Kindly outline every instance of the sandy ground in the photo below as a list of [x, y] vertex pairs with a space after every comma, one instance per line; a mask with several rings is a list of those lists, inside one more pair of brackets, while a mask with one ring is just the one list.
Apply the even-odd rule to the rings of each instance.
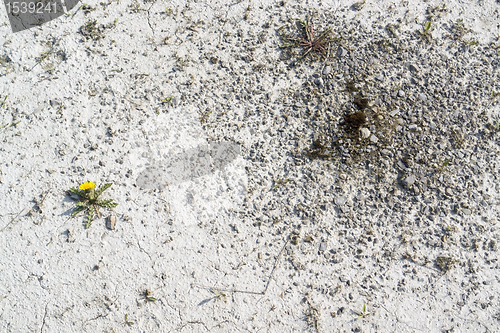
[[[253, 184], [248, 162], [257, 139], [271, 147], [280, 136], [267, 126], [252, 127], [246, 112], [279, 104], [281, 92], [300, 83], [298, 76], [263, 74], [252, 83], [264, 98], [253, 104], [238, 103], [229, 84], [244, 82], [248, 68], [266, 66], [269, 73], [282, 71], [280, 40], [275, 32], [291, 18], [302, 19], [314, 10], [317, 20], [335, 17], [370, 31], [396, 23], [400, 33], [422, 30], [431, 9], [433, 17], [432, 38], [439, 41], [448, 33], [442, 23], [460, 20], [469, 30], [464, 38], [484, 46], [498, 41], [500, 5], [494, 1], [427, 1], [416, 4], [408, 1], [319, 1], [114, 1], [90, 3], [39, 27], [13, 34], [2, 10], [0, 33], [0, 222], [0, 332], [293, 332], [298, 331], [341, 332], [490, 332], [500, 331], [499, 278], [496, 247], [490, 242], [498, 239], [498, 178], [493, 175], [483, 183], [492, 200], [484, 212], [468, 220], [445, 216], [442, 225], [475, 225], [488, 245], [488, 258], [457, 249], [454, 253], [464, 265], [442, 270], [424, 262], [417, 265], [400, 257], [412, 241], [402, 240], [390, 251], [382, 245], [402, 236], [396, 232], [380, 235], [380, 243], [367, 251], [369, 258], [347, 257], [333, 251], [353, 237], [372, 240], [370, 234], [318, 233], [315, 223], [326, 224], [339, 218], [338, 209], [327, 209], [304, 229], [298, 242], [295, 224], [303, 223], [295, 213], [279, 213], [287, 228], [276, 229], [261, 216], [244, 216], [248, 208], [283, 185], [287, 167], [271, 152], [253, 172], [273, 172], [274, 183]], [[76, 202], [67, 191], [87, 181], [113, 184], [101, 197], [114, 199], [119, 205], [112, 210], [101, 209], [102, 216], [85, 229], [85, 214], [70, 217]], [[446, 248], [432, 248], [421, 253], [437, 259]], [[396, 259], [378, 261], [378, 253], [399, 253]], [[229, 113], [234, 120], [228, 126], [216, 124]], [[333, 192], [330, 202], [341, 207], [343, 199]], [[305, 64], [295, 70], [314, 73], [314, 65]], [[473, 281], [463, 272], [476, 269], [479, 277]], [[105, 222], [111, 214], [117, 217], [113, 230]], [[302, 192], [286, 194], [300, 201]], [[498, 105], [488, 111], [498, 118]], [[271, 117], [283, 110], [270, 108]], [[253, 191], [261, 185], [268, 192]], [[413, 270], [416, 278], [404, 278]], [[491, 155], [492, 167], [499, 158]]]

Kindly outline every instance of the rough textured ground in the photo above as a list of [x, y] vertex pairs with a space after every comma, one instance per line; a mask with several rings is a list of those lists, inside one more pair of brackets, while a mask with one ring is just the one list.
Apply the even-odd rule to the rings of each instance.
[[[494, 332], [500, 329], [500, 272], [498, 260], [499, 223], [500, 55], [498, 2], [490, 1], [472, 3], [428, 1], [417, 5], [406, 2], [255, 2], [138, 2], [122, 1], [89, 5], [40, 27], [14, 34], [5, 26], [0, 28], [0, 233], [0, 332], [293, 332]], [[88, 180], [114, 184], [102, 196], [120, 203], [114, 210], [117, 220], [114, 231], [106, 227], [107, 210], [86, 230], [84, 214], [70, 218], [76, 201], [66, 191]], [[308, 46], [283, 47], [305, 37], [302, 21], [312, 23], [313, 49], [305, 55]], [[329, 43], [315, 40], [325, 31]]]

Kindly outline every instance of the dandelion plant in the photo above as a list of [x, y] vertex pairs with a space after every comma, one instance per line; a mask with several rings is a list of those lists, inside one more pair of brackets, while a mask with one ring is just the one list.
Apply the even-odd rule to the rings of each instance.
[[71, 216], [75, 216], [82, 211], [87, 210], [87, 217], [86, 228], [90, 227], [92, 222], [95, 214], [99, 219], [101, 216], [99, 211], [99, 207], [108, 208], [115, 208], [118, 204], [112, 201], [114, 199], [98, 200], [99, 196], [108, 188], [112, 185], [112, 183], [108, 183], [100, 187], [96, 191], [95, 187], [95, 183], [88, 181], [80, 185], [78, 189], [74, 188], [70, 188], [69, 192], [78, 196], [80, 201], [76, 202], [76, 207]]

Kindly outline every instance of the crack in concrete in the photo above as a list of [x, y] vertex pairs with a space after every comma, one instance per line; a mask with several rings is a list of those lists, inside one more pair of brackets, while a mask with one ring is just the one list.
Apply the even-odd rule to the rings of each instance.
[[42, 325], [40, 329], [40, 333], [44, 332], [43, 331], [43, 329], [45, 325], [47, 314], [48, 303], [49, 305], [48, 301], [47, 304], [45, 306], [44, 316], [42, 320]]

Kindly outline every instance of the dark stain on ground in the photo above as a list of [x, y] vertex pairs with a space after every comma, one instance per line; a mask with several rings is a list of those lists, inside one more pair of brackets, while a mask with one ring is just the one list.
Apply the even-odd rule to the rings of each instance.
[[361, 110], [366, 109], [369, 105], [369, 100], [366, 98], [355, 99], [354, 104]]
[[360, 111], [359, 111], [352, 114], [347, 114], [344, 118], [344, 123], [348, 130], [354, 131], [359, 129], [360, 127], [366, 123], [367, 118], [365, 113]]

